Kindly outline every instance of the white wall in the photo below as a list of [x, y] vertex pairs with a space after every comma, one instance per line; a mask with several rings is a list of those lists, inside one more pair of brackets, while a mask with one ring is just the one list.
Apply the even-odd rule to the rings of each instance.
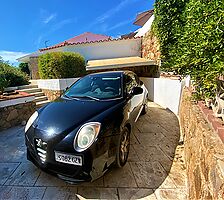
[[137, 38], [133, 39], [121, 40], [104, 42], [92, 43], [84, 44], [62, 47], [50, 50], [44, 51], [45, 52], [60, 51], [77, 52], [84, 56], [85, 60], [90, 60], [104, 59], [113, 58], [128, 57], [137, 56], [141, 56], [141, 38]]
[[37, 80], [37, 82], [38, 88], [42, 89], [55, 90], [63, 90], [70, 86], [76, 81], [80, 78], [68, 78], [66, 79], [41, 79]]
[[135, 37], [139, 37], [144, 36], [150, 29], [151, 31], [151, 27], [154, 20], [154, 15], [152, 15], [148, 20], [143, 26], [143, 27], [139, 29], [137, 35], [136, 33]]
[[185, 80], [181, 81], [179, 80], [175, 80], [164, 78], [147, 78], [141, 77], [141, 79], [144, 83], [149, 93], [149, 99], [153, 101], [163, 107], [166, 108], [170, 109], [174, 114], [178, 115], [179, 111], [179, 107], [182, 90], [185, 85], [187, 85], [187, 81]]

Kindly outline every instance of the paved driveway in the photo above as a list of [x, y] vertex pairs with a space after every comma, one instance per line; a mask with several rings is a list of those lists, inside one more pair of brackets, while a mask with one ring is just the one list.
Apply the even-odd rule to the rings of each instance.
[[55, 177], [42, 172], [26, 159], [26, 150], [24, 142], [24, 135], [23, 131], [24, 127], [16, 127], [0, 132], [0, 199], [93, 199], [182, 199], [186, 199], [187, 194], [186, 185], [186, 175], [183, 157], [183, 146], [178, 145], [180, 134], [178, 120], [175, 115], [153, 103], [149, 102], [148, 114], [140, 117], [133, 132], [131, 140], [131, 150], [129, 160], [123, 169], [114, 169], [109, 172], [103, 177], [91, 183], [87, 183], [79, 185], [70, 185]]

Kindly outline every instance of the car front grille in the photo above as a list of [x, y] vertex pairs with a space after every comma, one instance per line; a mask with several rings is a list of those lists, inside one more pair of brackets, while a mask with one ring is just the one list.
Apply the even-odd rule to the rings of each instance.
[[38, 155], [42, 163], [44, 163], [46, 161], [47, 155], [47, 143], [38, 138], [35, 139], [35, 144], [37, 152]]

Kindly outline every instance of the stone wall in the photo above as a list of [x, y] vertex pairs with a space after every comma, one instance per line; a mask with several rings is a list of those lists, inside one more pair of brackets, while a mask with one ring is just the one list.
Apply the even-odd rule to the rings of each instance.
[[224, 199], [224, 144], [217, 133], [213, 129], [205, 118], [200, 109], [199, 106], [191, 101], [191, 94], [188, 89], [184, 89], [180, 109], [180, 122], [182, 131], [184, 136], [184, 140], [186, 164], [188, 178], [189, 198], [192, 199]]
[[31, 74], [31, 79], [38, 79], [40, 78], [38, 70], [38, 57], [31, 57], [28, 63]]
[[156, 60], [159, 65], [160, 63], [160, 54], [161, 56], [159, 49], [159, 42], [155, 35], [151, 32], [149, 32], [151, 31], [147, 32], [145, 36], [143, 37], [142, 42], [142, 57], [150, 60]]
[[62, 95], [63, 91], [61, 90], [54, 90], [42, 89], [43, 93], [47, 96], [48, 100], [52, 101], [56, 99]]
[[24, 103], [10, 106], [0, 108], [0, 130], [6, 129], [14, 126], [19, 125], [24, 121], [27, 121], [31, 115], [35, 112], [36, 106], [34, 102], [26, 102], [28, 103]]

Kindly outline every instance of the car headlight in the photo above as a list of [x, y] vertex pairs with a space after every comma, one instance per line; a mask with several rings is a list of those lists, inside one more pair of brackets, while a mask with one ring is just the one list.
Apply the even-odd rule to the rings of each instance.
[[99, 133], [101, 125], [99, 122], [91, 122], [83, 125], [79, 130], [74, 140], [74, 148], [78, 151], [80, 152], [85, 150], [90, 147], [95, 140]]
[[33, 123], [38, 116], [38, 112], [36, 110], [29, 119], [27, 123], [25, 128], [25, 132], [27, 132], [27, 131]]

